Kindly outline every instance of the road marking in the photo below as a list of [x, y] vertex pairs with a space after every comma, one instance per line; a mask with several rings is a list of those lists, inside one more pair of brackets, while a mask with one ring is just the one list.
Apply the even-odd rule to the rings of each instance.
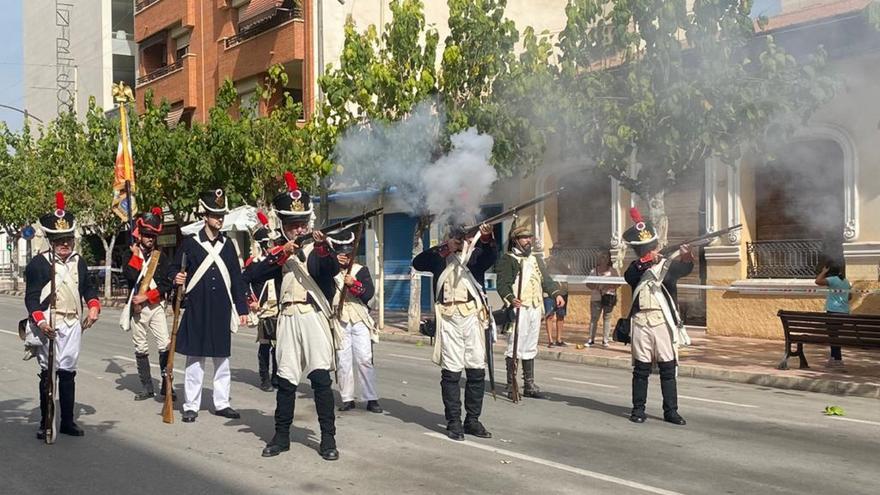
[[754, 405], [738, 403], [719, 400], [709, 399], [703, 398], [684, 395], [679, 394], [678, 397], [684, 399], [705, 402], [739, 407], [748, 408], [757, 408], [758, 406]]
[[856, 419], [836, 416], [828, 416], [833, 419], [838, 420], [864, 424], [868, 424], [876, 426], [880, 426], [880, 422], [876, 422], [865, 420]]
[[16, 336], [17, 337], [19, 336], [18, 332], [14, 332], [3, 329], [0, 329], [0, 332]]
[[615, 386], [590, 382], [578, 380], [568, 379], [564, 378], [552, 377], [552, 379], [563, 382], [579, 384], [592, 386], [604, 388], [615, 389], [620, 387]]
[[399, 354], [390, 353], [389, 356], [396, 357], [413, 360], [424, 361], [431, 361], [431, 359], [421, 357], [411, 356]]
[[563, 464], [548, 460], [531, 456], [470, 441], [460, 442], [449, 439], [446, 435], [436, 432], [426, 432], [425, 435], [459, 445], [476, 448], [482, 450], [509, 457], [515, 458], [549, 467], [590, 478], [652, 493], [663, 495], [682, 495], [681, 493], [667, 490], [620, 478]]
[[[136, 359], [124, 356], [115, 355], [111, 358], [137, 363]], [[181, 375], [185, 375], [185, 371], [178, 369], [175, 366], [174, 372]], [[161, 370], [161, 367], [157, 364], [151, 363], [150, 367]]]

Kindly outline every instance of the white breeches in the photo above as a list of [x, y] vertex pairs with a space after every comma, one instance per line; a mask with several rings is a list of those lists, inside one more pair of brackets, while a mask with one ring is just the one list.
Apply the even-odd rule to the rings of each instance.
[[[517, 358], [527, 360], [534, 359], [537, 354], [538, 339], [542, 321], [543, 312], [543, 308], [522, 306], [519, 311], [518, 335]], [[514, 337], [513, 328], [508, 334], [508, 346], [504, 356], [513, 358]]]
[[[183, 411], [196, 411], [200, 410], [205, 363], [208, 358], [196, 356], [186, 356], [185, 385], [185, 401], [183, 405]], [[214, 366], [213, 391], [213, 402], [215, 410], [221, 410], [231, 406], [229, 401], [231, 380], [229, 357], [216, 357], [212, 358]]]
[[[56, 318], [55, 324], [56, 332], [54, 341], [55, 349], [55, 362], [56, 370], [76, 371], [81, 344], [82, 328], [79, 319], [75, 318]], [[28, 344], [39, 343], [38, 360], [41, 369], [48, 369], [48, 362], [49, 340], [41, 338], [42, 332], [32, 324], [30, 324], [31, 334], [27, 340]], [[45, 315], [48, 321], [50, 311], [46, 310]]]
[[338, 378], [341, 397], [343, 402], [355, 401], [355, 376], [354, 369], [357, 369], [358, 380], [361, 386], [361, 400], [369, 401], [378, 399], [375, 384], [375, 372], [372, 360], [372, 342], [369, 328], [362, 322], [352, 324], [347, 322], [342, 328], [344, 334], [343, 347], [337, 351], [338, 361]]
[[148, 334], [151, 335], [158, 351], [161, 352], [168, 350], [169, 340], [169, 334], [165, 309], [165, 302], [154, 305], [146, 306], [137, 314], [133, 314], [131, 322], [132, 340], [137, 354], [147, 354], [149, 351], [148, 338]]
[[486, 354], [484, 330], [477, 313], [466, 316], [456, 313], [452, 315], [441, 315], [439, 327], [437, 331], [442, 333], [440, 339], [441, 351], [441, 367], [452, 372], [459, 372], [465, 369], [484, 369], [486, 364]]
[[278, 366], [278, 375], [296, 385], [313, 371], [317, 369], [334, 370], [334, 345], [326, 329], [326, 320], [322, 321], [323, 317], [319, 312], [300, 313], [294, 310], [293, 314], [283, 314], [279, 316], [276, 334], [276, 358]]

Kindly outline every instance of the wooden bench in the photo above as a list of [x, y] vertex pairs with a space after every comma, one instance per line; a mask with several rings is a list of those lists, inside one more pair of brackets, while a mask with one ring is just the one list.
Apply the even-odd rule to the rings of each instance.
[[[814, 344], [828, 346], [854, 347], [868, 349], [880, 349], [880, 315], [860, 315], [832, 314], [821, 312], [800, 312], [781, 310], [777, 313], [782, 323], [785, 339], [785, 351], [783, 359], [778, 365], [778, 369], [788, 369], [788, 358], [792, 356], [798, 356], [800, 360], [800, 368], [809, 368], [808, 364], [803, 351], [803, 344]], [[796, 344], [797, 350], [792, 352], [792, 344]]]

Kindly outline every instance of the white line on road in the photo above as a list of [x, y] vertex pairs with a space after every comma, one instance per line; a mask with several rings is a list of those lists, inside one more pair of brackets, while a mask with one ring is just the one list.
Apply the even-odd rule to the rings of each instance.
[[399, 354], [390, 353], [389, 356], [396, 357], [413, 360], [424, 361], [431, 361], [431, 359], [421, 357], [411, 356]]
[[[137, 363], [136, 359], [124, 356], [115, 355], [111, 358]], [[185, 372], [175, 367], [174, 372], [185, 376]], [[157, 369], [161, 369], [160, 365], [151, 362], [151, 367]]]
[[709, 399], [703, 398], [684, 395], [679, 394], [678, 397], [684, 399], [705, 402], [739, 407], [748, 408], [757, 408], [758, 406], [754, 405], [738, 403], [719, 400]]
[[829, 416], [833, 419], [837, 420], [857, 423], [874, 425], [875, 426], [880, 426], [880, 422], [876, 422], [865, 420], [856, 419], [836, 416]]
[[590, 382], [578, 380], [568, 379], [564, 378], [552, 377], [552, 379], [563, 382], [579, 384], [592, 386], [604, 388], [615, 389], [620, 387], [615, 386]]
[[531, 456], [470, 441], [462, 442], [453, 441], [443, 434], [436, 432], [426, 432], [425, 435], [442, 440], [445, 440], [454, 444], [475, 448], [505, 456], [515, 458], [553, 468], [590, 478], [652, 493], [663, 495], [682, 495], [681, 493], [667, 490], [620, 478], [563, 464], [548, 460]]
[[8, 330], [2, 329], [0, 329], [0, 333], [4, 333], [16, 336], [17, 337], [19, 336], [18, 332], [13, 332]]

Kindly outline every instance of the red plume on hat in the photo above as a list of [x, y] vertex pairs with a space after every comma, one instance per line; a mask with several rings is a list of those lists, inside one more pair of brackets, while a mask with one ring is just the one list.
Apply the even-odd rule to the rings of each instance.
[[640, 212], [637, 207], [634, 207], [630, 208], [630, 214], [631, 218], [635, 223], [639, 223], [644, 221], [642, 216]]
[[269, 221], [265, 214], [264, 214], [262, 210], [258, 210], [257, 213], [257, 217], [261, 225], [265, 226], [263, 227], [268, 227], [269, 223]]
[[288, 192], [296, 191], [299, 189], [297, 181], [295, 177], [291, 172], [287, 171], [284, 175], [284, 178], [288, 188]]
[[151, 213], [155, 216], [160, 217], [162, 216], [162, 210], [160, 207], [156, 206], [155, 206], [151, 209]]
[[66, 202], [62, 191], [57, 191], [55, 194], [56, 205], [56, 209], [55, 214], [59, 217], [64, 217], [64, 211], [66, 206]]

